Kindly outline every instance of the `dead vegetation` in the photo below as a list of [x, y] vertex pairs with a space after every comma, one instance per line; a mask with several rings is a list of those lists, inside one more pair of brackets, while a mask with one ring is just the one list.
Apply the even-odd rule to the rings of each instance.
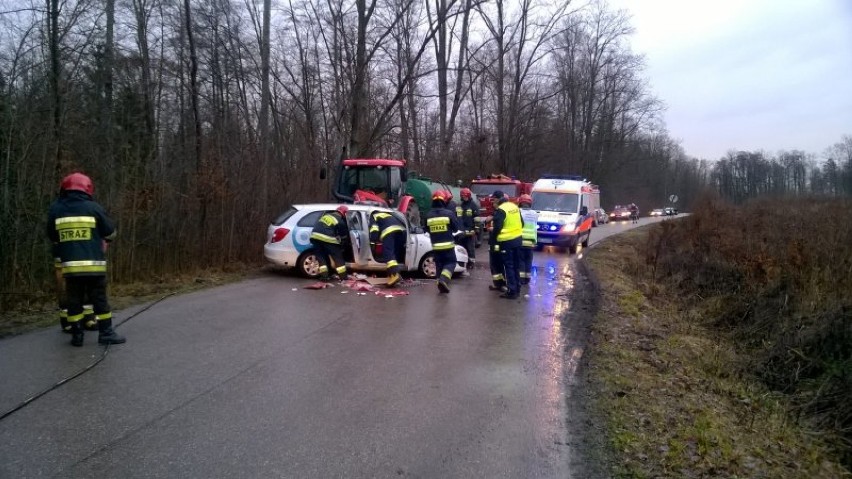
[[[590, 376], [600, 401], [601, 412], [609, 417], [609, 438], [622, 460], [616, 474], [622, 477], [848, 477], [852, 464], [852, 248], [852, 201], [808, 199], [757, 202], [738, 208], [709, 198], [689, 217], [666, 222], [609, 240], [586, 255], [601, 283], [602, 306], [594, 329]], [[625, 260], [624, 249], [635, 252]]]

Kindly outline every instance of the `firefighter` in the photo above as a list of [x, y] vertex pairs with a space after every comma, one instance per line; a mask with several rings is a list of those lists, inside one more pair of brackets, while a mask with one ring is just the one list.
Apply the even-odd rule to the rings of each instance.
[[320, 264], [319, 273], [321, 280], [327, 280], [330, 276], [330, 269], [333, 265], [335, 274], [342, 280], [348, 279], [348, 275], [344, 255], [344, 246], [349, 242], [349, 231], [347, 226], [346, 215], [349, 209], [344, 205], [340, 205], [333, 211], [326, 212], [319, 218], [314, 226], [310, 236], [310, 241], [317, 251], [317, 256]]
[[84, 338], [83, 322], [84, 316], [84, 302], [87, 298], [91, 301], [99, 332], [98, 343], [103, 344], [121, 344], [127, 340], [115, 332], [112, 326], [112, 315], [107, 296], [107, 265], [105, 254], [107, 242], [112, 241], [116, 233], [114, 224], [101, 205], [93, 200], [94, 187], [90, 178], [82, 173], [72, 173], [62, 180], [60, 185], [61, 195], [50, 207], [46, 227], [48, 238], [56, 245], [55, 251], [59, 260], [66, 286], [67, 321], [72, 336], [71, 344], [76, 347], [82, 347]]
[[381, 261], [386, 264], [387, 280], [386, 287], [393, 287], [401, 280], [400, 269], [400, 263], [404, 264], [406, 235], [405, 223], [390, 212], [375, 210], [370, 214], [369, 227], [369, 233], [371, 248], [374, 253], [379, 251], [379, 245], [381, 245]]
[[476, 235], [474, 219], [479, 215], [479, 210], [472, 198], [472, 194], [471, 190], [467, 188], [462, 188], [460, 195], [462, 201], [460, 205], [456, 207], [456, 214], [458, 218], [460, 229], [463, 233], [458, 242], [464, 247], [467, 252], [469, 259], [468, 267], [472, 267], [475, 262], [475, 247]]
[[538, 215], [536, 211], [532, 209], [532, 198], [529, 194], [524, 194], [519, 197], [519, 204], [521, 216], [523, 221], [522, 238], [522, 244], [520, 250], [520, 258], [521, 270], [519, 275], [521, 285], [525, 285], [530, 284], [533, 258], [533, 251], [537, 243], [537, 225]]
[[520, 291], [520, 250], [522, 243], [522, 237], [523, 221], [518, 206], [508, 200], [501, 191], [495, 191], [491, 196], [497, 201], [498, 205], [494, 212], [493, 219], [493, 228], [491, 233], [495, 238], [495, 251], [499, 253], [502, 261], [504, 278], [507, 290], [500, 297], [508, 299], [515, 299], [519, 297]]
[[[490, 290], [495, 291], [506, 292], [507, 290], [503, 260], [497, 241], [497, 236], [492, 229], [488, 236], [489, 252], [489, 264], [492, 277], [492, 284], [488, 286]], [[503, 191], [497, 190], [492, 193], [491, 198], [498, 199], [504, 196]], [[493, 224], [493, 215], [490, 218]]]
[[461, 236], [462, 232], [455, 229], [458, 223], [455, 212], [447, 207], [449, 198], [445, 191], [439, 190], [432, 195], [432, 207], [427, 216], [426, 224], [429, 233], [436, 264], [437, 286], [440, 293], [445, 294], [450, 293], [449, 284], [456, 266], [455, 243], [455, 238]]

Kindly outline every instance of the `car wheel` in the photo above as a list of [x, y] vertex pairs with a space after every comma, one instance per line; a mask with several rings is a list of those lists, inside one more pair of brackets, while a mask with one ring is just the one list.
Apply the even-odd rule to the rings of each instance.
[[421, 258], [418, 270], [421, 275], [426, 278], [433, 279], [437, 277], [437, 265], [435, 260], [434, 253], [431, 252], [426, 254]]
[[300, 274], [308, 278], [315, 278], [319, 277], [320, 261], [317, 252], [313, 249], [309, 249], [304, 252], [298, 257], [296, 266]]

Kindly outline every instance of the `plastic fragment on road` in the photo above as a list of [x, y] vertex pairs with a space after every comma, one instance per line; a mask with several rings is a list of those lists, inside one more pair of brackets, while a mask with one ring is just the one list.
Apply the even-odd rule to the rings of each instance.
[[292, 288], [292, 291], [296, 291], [299, 289], [297, 288]]
[[322, 282], [321, 281], [305, 286], [304, 289], [311, 289], [315, 290], [328, 288], [333, 287], [333, 285], [328, 283]]
[[384, 290], [382, 291], [375, 291], [375, 295], [382, 295], [386, 298], [392, 298], [398, 296], [405, 296], [411, 294], [407, 291], [399, 290]]

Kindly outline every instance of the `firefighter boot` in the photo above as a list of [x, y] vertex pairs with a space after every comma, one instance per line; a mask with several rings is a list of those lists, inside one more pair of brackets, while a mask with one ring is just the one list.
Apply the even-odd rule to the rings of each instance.
[[441, 294], [448, 294], [450, 291], [448, 284], [442, 279], [437, 280], [437, 286]]
[[388, 287], [392, 287], [396, 285], [401, 279], [401, 275], [398, 273], [392, 273], [388, 278], [386, 285]]
[[70, 344], [76, 347], [82, 347], [84, 339], [84, 331], [80, 320], [73, 322], [69, 322], [70, 328], [70, 332], [72, 336]]
[[98, 340], [99, 344], [121, 344], [126, 342], [126, 338], [117, 334], [112, 327], [112, 319], [106, 319], [104, 320], [98, 320], [99, 335]]

